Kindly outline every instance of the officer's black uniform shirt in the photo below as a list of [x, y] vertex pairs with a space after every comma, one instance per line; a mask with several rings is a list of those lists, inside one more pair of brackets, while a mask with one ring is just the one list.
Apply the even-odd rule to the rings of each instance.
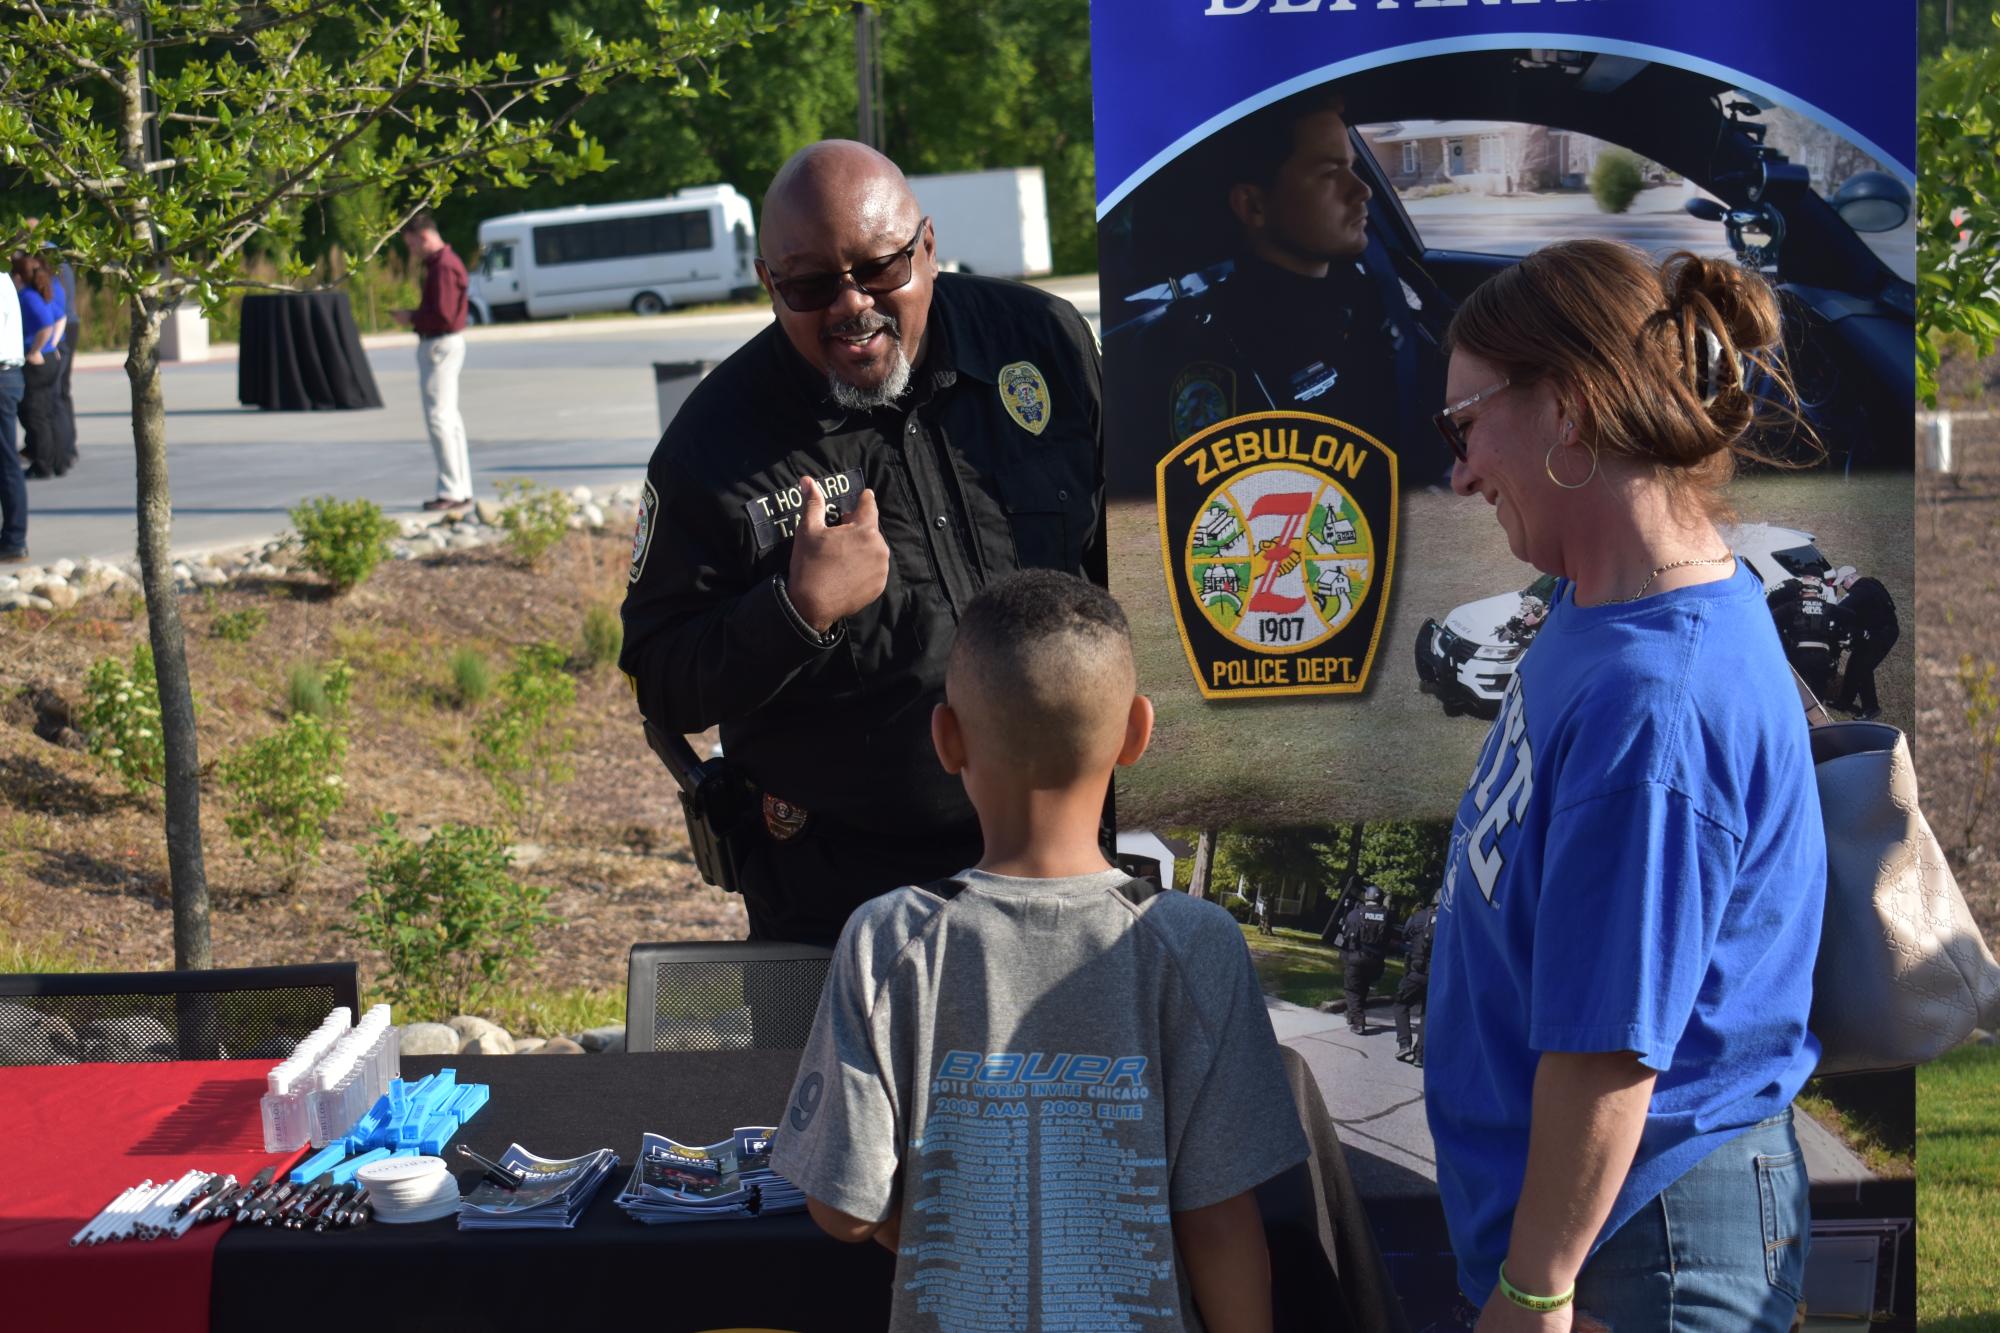
[[1387, 908], [1381, 903], [1357, 905], [1349, 913], [1346, 924], [1347, 951], [1360, 954], [1372, 960], [1381, 960], [1386, 955], [1386, 937], [1389, 929]]
[[1863, 577], [1856, 580], [1839, 603], [1833, 607], [1831, 613], [1842, 632], [1876, 634], [1899, 627], [1893, 602], [1884, 585], [1871, 577]]
[[[719, 723], [728, 762], [761, 790], [805, 812], [805, 836], [925, 834], [976, 826], [958, 778], [942, 772], [928, 735], [958, 617], [986, 581], [1022, 566], [1062, 569], [1106, 582], [1101, 532], [1100, 368], [1093, 335], [1071, 305], [1037, 289], [997, 280], [940, 273], [933, 288], [927, 352], [901, 402], [873, 412], [845, 412], [774, 322], [702, 380], [669, 427], [649, 464], [645, 519], [635, 541], [621, 667], [633, 679], [642, 713], [665, 730], [692, 734]], [[774, 580], [790, 569], [792, 519], [781, 500], [807, 474], [823, 481], [846, 473], [852, 488], [836, 500], [849, 511], [865, 485], [875, 492], [891, 561], [884, 594], [844, 623], [831, 647], [817, 645], [781, 602]], [[1004, 381], [1031, 413], [1036, 399], [1047, 418], [1038, 435], [1011, 415], [1001, 395]]]

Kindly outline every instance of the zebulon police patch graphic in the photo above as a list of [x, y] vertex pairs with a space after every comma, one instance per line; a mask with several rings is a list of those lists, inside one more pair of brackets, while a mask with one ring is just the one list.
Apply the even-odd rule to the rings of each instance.
[[1314, 694], [1351, 694], [1364, 690], [1386, 616], [1396, 547], [1398, 472], [1395, 452], [1362, 431], [1330, 418], [1293, 410], [1237, 416], [1190, 437], [1158, 463], [1158, 495], [1163, 555], [1177, 622], [1199, 687], [1208, 699]]
[[659, 506], [658, 494], [649, 478], [642, 485], [636, 521], [627, 583], [636, 584], [642, 575], [650, 548]]

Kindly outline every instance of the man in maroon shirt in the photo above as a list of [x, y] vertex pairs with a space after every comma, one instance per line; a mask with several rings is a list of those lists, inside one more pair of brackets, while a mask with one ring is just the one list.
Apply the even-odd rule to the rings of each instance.
[[430, 213], [421, 210], [406, 223], [401, 235], [410, 256], [424, 263], [421, 304], [414, 310], [394, 311], [397, 321], [413, 327], [419, 337], [418, 356], [419, 382], [427, 429], [438, 467], [437, 495], [422, 506], [425, 511], [461, 511], [471, 504], [472, 490], [466, 434], [458, 406], [458, 378], [463, 365], [468, 279], [463, 263], [442, 238]]

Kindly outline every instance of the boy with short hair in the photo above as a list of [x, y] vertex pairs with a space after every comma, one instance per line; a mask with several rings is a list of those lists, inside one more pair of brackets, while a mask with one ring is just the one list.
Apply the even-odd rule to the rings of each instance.
[[965, 611], [931, 730], [940, 760], [963, 781], [984, 833], [983, 861], [949, 880], [886, 894], [859, 907], [844, 929], [788, 1110], [775, 1139], [773, 1167], [805, 1191], [815, 1221], [841, 1240], [877, 1239], [897, 1254], [893, 1330], [1269, 1330], [1270, 1266], [1253, 1187], [1306, 1158], [1306, 1144], [1240, 928], [1219, 906], [1170, 891], [1135, 901], [1134, 881], [1105, 863], [1097, 824], [1113, 769], [1137, 760], [1151, 736], [1151, 703], [1137, 692], [1128, 627], [1115, 600], [1070, 574], [1028, 570], [991, 583]]

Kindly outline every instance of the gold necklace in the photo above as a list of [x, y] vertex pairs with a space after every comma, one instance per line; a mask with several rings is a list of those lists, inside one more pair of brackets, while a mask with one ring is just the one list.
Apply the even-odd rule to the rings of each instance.
[[1717, 564], [1733, 560], [1733, 553], [1726, 553], [1717, 557], [1679, 560], [1665, 564], [1653, 569], [1637, 591], [1629, 597], [1612, 601], [1604, 604], [1623, 604], [1639, 600], [1644, 596], [1651, 585], [1661, 574], [1677, 568]]

